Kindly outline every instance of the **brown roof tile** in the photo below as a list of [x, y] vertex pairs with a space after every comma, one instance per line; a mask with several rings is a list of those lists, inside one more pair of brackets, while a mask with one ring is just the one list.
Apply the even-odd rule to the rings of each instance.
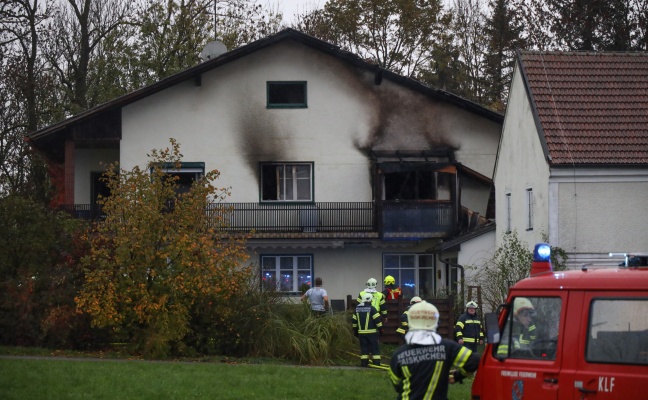
[[625, 165], [648, 164], [648, 53], [612, 52], [543, 52], [521, 51], [520, 56], [523, 75], [528, 84], [551, 157], [551, 164], [610, 164]]

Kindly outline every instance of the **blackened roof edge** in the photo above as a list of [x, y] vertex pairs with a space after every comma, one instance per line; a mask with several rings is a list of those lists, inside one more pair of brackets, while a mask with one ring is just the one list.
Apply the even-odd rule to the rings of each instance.
[[291, 28], [287, 28], [275, 34], [229, 51], [219, 56], [186, 69], [152, 84], [139, 89], [97, 106], [27, 135], [31, 140], [35, 141], [55, 133], [69, 126], [93, 117], [100, 113], [123, 107], [188, 79], [195, 79], [205, 72], [240, 58], [281, 41], [291, 39], [331, 55], [360, 68], [375, 72], [380, 71], [385, 78], [439, 100], [443, 100], [499, 123], [503, 123], [503, 115], [478, 104], [446, 91], [430, 87], [414, 79], [397, 74], [365, 61], [356, 55], [342, 49], [338, 46], [326, 42]]

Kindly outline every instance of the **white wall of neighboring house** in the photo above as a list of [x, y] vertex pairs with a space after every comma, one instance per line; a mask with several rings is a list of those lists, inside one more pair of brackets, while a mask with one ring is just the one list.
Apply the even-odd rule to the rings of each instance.
[[607, 265], [617, 265], [620, 260], [608, 257], [610, 252], [624, 253], [629, 252], [648, 252], [648, 236], [644, 234], [648, 223], [648, 171], [629, 168], [622, 169], [618, 168], [584, 169], [580, 168], [576, 172], [572, 169], [553, 169], [550, 187], [551, 197], [551, 233], [552, 243], [568, 252], [570, 266], [578, 267], [584, 264]]
[[[532, 248], [535, 244], [543, 240], [543, 235], [549, 235], [549, 184], [549, 170], [534, 122], [531, 105], [527, 96], [517, 64], [513, 77], [494, 177], [496, 192], [496, 246], [501, 246], [507, 227], [508, 214], [506, 196], [510, 192], [510, 200], [511, 231], [517, 231], [518, 237]], [[526, 197], [528, 189], [532, 189], [533, 197], [533, 230], [528, 230]]]

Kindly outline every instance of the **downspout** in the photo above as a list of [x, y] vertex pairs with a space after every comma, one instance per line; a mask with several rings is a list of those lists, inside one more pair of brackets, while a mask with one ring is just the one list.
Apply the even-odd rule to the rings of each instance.
[[439, 253], [439, 260], [446, 265], [456, 268], [460, 270], [461, 295], [461, 297], [460, 295], [461, 300], [460, 304], [465, 304], [464, 299], [464, 281], [465, 275], [464, 268], [462, 265], [453, 263], [448, 260], [444, 260], [442, 257], [442, 249]]

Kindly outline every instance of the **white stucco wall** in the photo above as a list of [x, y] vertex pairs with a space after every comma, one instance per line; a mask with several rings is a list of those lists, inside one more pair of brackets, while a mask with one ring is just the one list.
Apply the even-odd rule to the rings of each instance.
[[[259, 202], [258, 168], [260, 162], [312, 162], [314, 166], [314, 202], [348, 202], [371, 201], [372, 195], [369, 150], [424, 150], [447, 146], [456, 149], [455, 156], [459, 162], [485, 176], [492, 177], [501, 125], [445, 102], [440, 102], [384, 79], [381, 85], [374, 85], [374, 73], [356, 71], [338, 59], [291, 41], [279, 43], [202, 74], [200, 86], [189, 80], [125, 106], [122, 110], [122, 137], [118, 157], [121, 168], [129, 170], [137, 165], [144, 166], [152, 149], [168, 148], [171, 136], [180, 144], [184, 162], [204, 162], [206, 170], [218, 169], [222, 174], [216, 186], [231, 188], [231, 195], [225, 202]], [[318, 249], [299, 248], [298, 240], [292, 240], [290, 246], [279, 248], [257, 248], [250, 262], [259, 262], [258, 254], [313, 254], [315, 275], [322, 277], [332, 299], [343, 299], [348, 294], [356, 295], [371, 276], [382, 282], [382, 253], [387, 252], [423, 253], [439, 240], [430, 240], [405, 244], [410, 248], [394, 247], [393, 243], [382, 243], [379, 248], [353, 247]], [[266, 104], [266, 81], [307, 81], [307, 109], [267, 109]], [[469, 187], [461, 196], [468, 204], [484, 215], [489, 194]], [[79, 172], [91, 164], [92, 157], [80, 154], [88, 159], [77, 164]], [[438, 282], [447, 279], [443, 271]], [[90, 199], [88, 189], [83, 199]]]
[[607, 168], [598, 170], [590, 169], [583, 171], [557, 171], [556, 176], [552, 177], [552, 182], [556, 182], [558, 195], [552, 208], [557, 209], [556, 228], [553, 232], [556, 238], [556, 245], [571, 253], [581, 253], [580, 257], [593, 258], [597, 253], [602, 260], [610, 260], [608, 256], [609, 252], [648, 252], [648, 236], [644, 234], [648, 223], [648, 172], [635, 169], [615, 169]]
[[[549, 184], [549, 170], [535, 125], [530, 104], [517, 65], [513, 77], [494, 177], [496, 192], [496, 246], [501, 245], [507, 226], [506, 194], [511, 193], [511, 231], [517, 231], [518, 237], [529, 244], [531, 249], [538, 242], [542, 242], [542, 234], [549, 234], [549, 213], [548, 208]], [[533, 230], [527, 230], [527, 221], [526, 192], [530, 187], [533, 192]]]
[[[123, 136], [120, 155], [122, 166], [127, 169], [146, 161], [146, 155], [151, 149], [167, 147], [169, 137], [177, 138], [186, 161], [204, 161], [207, 169], [219, 169], [222, 175], [217, 185], [232, 188], [231, 202], [259, 201], [258, 163], [262, 161], [314, 161], [315, 201], [371, 201], [370, 163], [365, 149], [419, 150], [432, 148], [439, 143], [446, 143], [456, 147], [458, 160], [486, 176], [492, 174], [500, 126], [456, 107], [436, 102], [386, 81], [379, 86], [373, 85], [373, 73], [360, 76], [338, 60], [300, 45], [282, 43], [271, 49], [265, 49], [204, 74], [201, 87], [188, 81], [127, 106], [123, 111]], [[307, 81], [308, 109], [266, 109], [266, 81], [274, 81]]]
[[[378, 280], [378, 289], [383, 290], [383, 271], [382, 262], [383, 254], [420, 254], [430, 247], [429, 243], [420, 242], [407, 245], [396, 245], [377, 248], [361, 245], [347, 245], [343, 248], [305, 249], [269, 248], [256, 248], [248, 263], [260, 264], [260, 255], [269, 255], [288, 254], [292, 255], [307, 254], [313, 256], [314, 275], [323, 278], [323, 287], [327, 290], [330, 299], [346, 299], [347, 295], [357, 296], [366, 286], [367, 280], [372, 277]], [[436, 283], [439, 288], [447, 278], [443, 266], [436, 266], [443, 271]]]

